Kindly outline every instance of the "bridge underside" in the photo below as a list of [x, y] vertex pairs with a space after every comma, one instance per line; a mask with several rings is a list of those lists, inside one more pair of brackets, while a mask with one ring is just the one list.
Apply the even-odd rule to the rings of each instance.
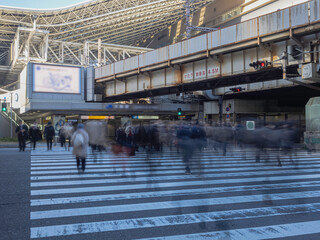
[[[110, 102], [114, 102], [147, 97], [159, 96], [163, 95], [176, 94], [186, 92], [190, 92], [202, 90], [208, 90], [222, 87], [246, 84], [277, 79], [281, 79], [283, 75], [283, 70], [280, 68], [273, 68], [262, 71], [243, 74], [235, 76], [228, 76], [217, 79], [210, 79], [199, 82], [194, 82], [181, 84], [169, 87], [158, 88], [150, 89], [146, 89], [143, 91], [111, 96], [103, 98], [103, 101]], [[96, 84], [96, 93], [103, 94], [103, 87], [104, 83]]]
[[[320, 80], [319, 76], [313, 76], [309, 78], [303, 78], [301, 72], [306, 64], [319, 64], [319, 58], [320, 44], [318, 40], [318, 34], [320, 30], [320, 18], [319, 14], [320, 4], [318, 0], [308, 2], [285, 9], [225, 28], [149, 52], [121, 61], [95, 69], [95, 76], [97, 93], [102, 94], [104, 101], [118, 101], [127, 99], [171, 94], [192, 91], [225, 88], [236, 85], [245, 87], [249, 91], [262, 91], [272, 88], [285, 88], [299, 85], [314, 84]], [[271, 66], [260, 69], [255, 69], [249, 65], [256, 61], [269, 62]], [[215, 93], [222, 96], [224, 91]]]

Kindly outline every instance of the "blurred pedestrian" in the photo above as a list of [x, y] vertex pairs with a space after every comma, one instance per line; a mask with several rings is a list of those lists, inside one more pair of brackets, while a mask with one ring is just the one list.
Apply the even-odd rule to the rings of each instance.
[[29, 136], [31, 143], [31, 148], [32, 146], [33, 150], [35, 150], [36, 144], [37, 141], [41, 140], [42, 136], [41, 131], [39, 128], [37, 123], [35, 122], [31, 128], [29, 130]]
[[85, 131], [84, 126], [82, 123], [78, 124], [77, 130], [73, 133], [72, 138], [73, 150], [72, 154], [76, 156], [77, 166], [78, 171], [80, 172], [80, 159], [81, 161], [81, 168], [83, 173], [85, 171], [85, 167], [88, 149], [89, 139], [88, 133]]
[[[62, 133], [65, 139], [65, 145], [64, 143], [65, 149], [66, 150], [68, 150], [69, 152], [71, 145], [71, 138], [73, 134], [74, 130], [74, 128], [71, 124], [67, 123], [65, 123], [61, 129], [61, 133]], [[68, 141], [68, 145], [67, 147], [67, 143]]]
[[44, 135], [47, 141], [47, 151], [52, 150], [52, 142], [55, 135], [55, 131], [53, 126], [52, 125], [50, 120], [45, 128], [44, 133]]
[[26, 141], [28, 138], [28, 128], [24, 123], [23, 125], [23, 121], [20, 120], [19, 122], [19, 126], [17, 127], [15, 132], [17, 133], [19, 144], [19, 151], [25, 151]]
[[58, 133], [59, 139], [61, 146], [62, 147], [67, 147], [65, 146], [66, 142], [66, 138], [64, 132], [64, 123], [62, 123], [62, 126], [60, 128]]
[[191, 137], [191, 126], [189, 125], [182, 125], [177, 131], [177, 136], [179, 148], [182, 150], [183, 161], [185, 165], [185, 173], [187, 174], [191, 174], [190, 163], [192, 160], [193, 155], [194, 151], [194, 144]]
[[97, 161], [98, 157], [98, 153], [101, 157], [102, 151], [106, 149], [105, 148], [107, 140], [106, 135], [107, 137], [107, 123], [103, 121], [98, 121], [94, 120], [92, 121], [88, 121], [84, 123], [85, 127], [85, 129], [87, 132], [89, 136], [89, 145], [91, 148], [94, 159], [94, 161]]

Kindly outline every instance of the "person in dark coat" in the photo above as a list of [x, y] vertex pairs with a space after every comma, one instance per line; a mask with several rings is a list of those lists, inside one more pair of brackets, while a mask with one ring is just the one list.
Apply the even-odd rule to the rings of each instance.
[[20, 119], [19, 124], [19, 126], [17, 127], [15, 132], [17, 133], [19, 144], [19, 151], [25, 151], [26, 141], [28, 138], [28, 128]]
[[185, 165], [185, 173], [187, 174], [191, 174], [190, 163], [191, 162], [194, 151], [194, 145], [193, 141], [191, 137], [192, 135], [191, 130], [191, 126], [189, 125], [185, 125], [185, 124], [181, 126], [180, 126], [177, 131], [177, 136], [179, 148], [182, 150], [183, 160], [183, 161]]
[[64, 126], [63, 126], [59, 129], [58, 136], [59, 134], [59, 138], [61, 145], [61, 147], [65, 147], [66, 141], [65, 133], [64, 132]]
[[33, 150], [35, 150], [36, 144], [37, 141], [41, 140], [41, 135], [42, 137], [41, 131], [38, 126], [36, 122], [35, 122], [33, 126], [29, 129], [29, 137], [32, 144], [31, 147], [33, 147]]
[[50, 120], [45, 128], [44, 133], [44, 135], [47, 141], [47, 151], [52, 150], [52, 142], [55, 135], [55, 131], [53, 126], [52, 125]]

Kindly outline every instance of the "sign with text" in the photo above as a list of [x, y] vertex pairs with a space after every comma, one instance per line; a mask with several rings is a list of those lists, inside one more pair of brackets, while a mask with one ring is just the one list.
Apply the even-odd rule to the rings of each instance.
[[205, 78], [206, 76], [206, 71], [204, 70], [196, 70], [195, 72], [195, 76], [197, 79], [200, 78]]
[[185, 73], [183, 79], [186, 80], [192, 80], [193, 78], [193, 73], [191, 72], [187, 73]]
[[208, 67], [208, 68], [207, 72], [208, 76], [212, 76], [220, 74], [220, 67]]
[[84, 120], [104, 120], [115, 119], [115, 117], [113, 116], [81, 116], [81, 119]]
[[135, 115], [137, 116], [132, 116], [132, 119], [140, 119], [151, 120], [155, 120], [159, 119], [159, 116], [155, 116], [141, 115]]

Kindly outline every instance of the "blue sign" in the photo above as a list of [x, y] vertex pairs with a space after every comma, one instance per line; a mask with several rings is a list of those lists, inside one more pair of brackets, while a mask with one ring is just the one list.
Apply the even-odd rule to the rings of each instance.
[[132, 116], [132, 119], [139, 119], [138, 116]]
[[112, 109], [114, 107], [112, 106], [114, 105], [110, 104], [106, 106], [106, 109]]

